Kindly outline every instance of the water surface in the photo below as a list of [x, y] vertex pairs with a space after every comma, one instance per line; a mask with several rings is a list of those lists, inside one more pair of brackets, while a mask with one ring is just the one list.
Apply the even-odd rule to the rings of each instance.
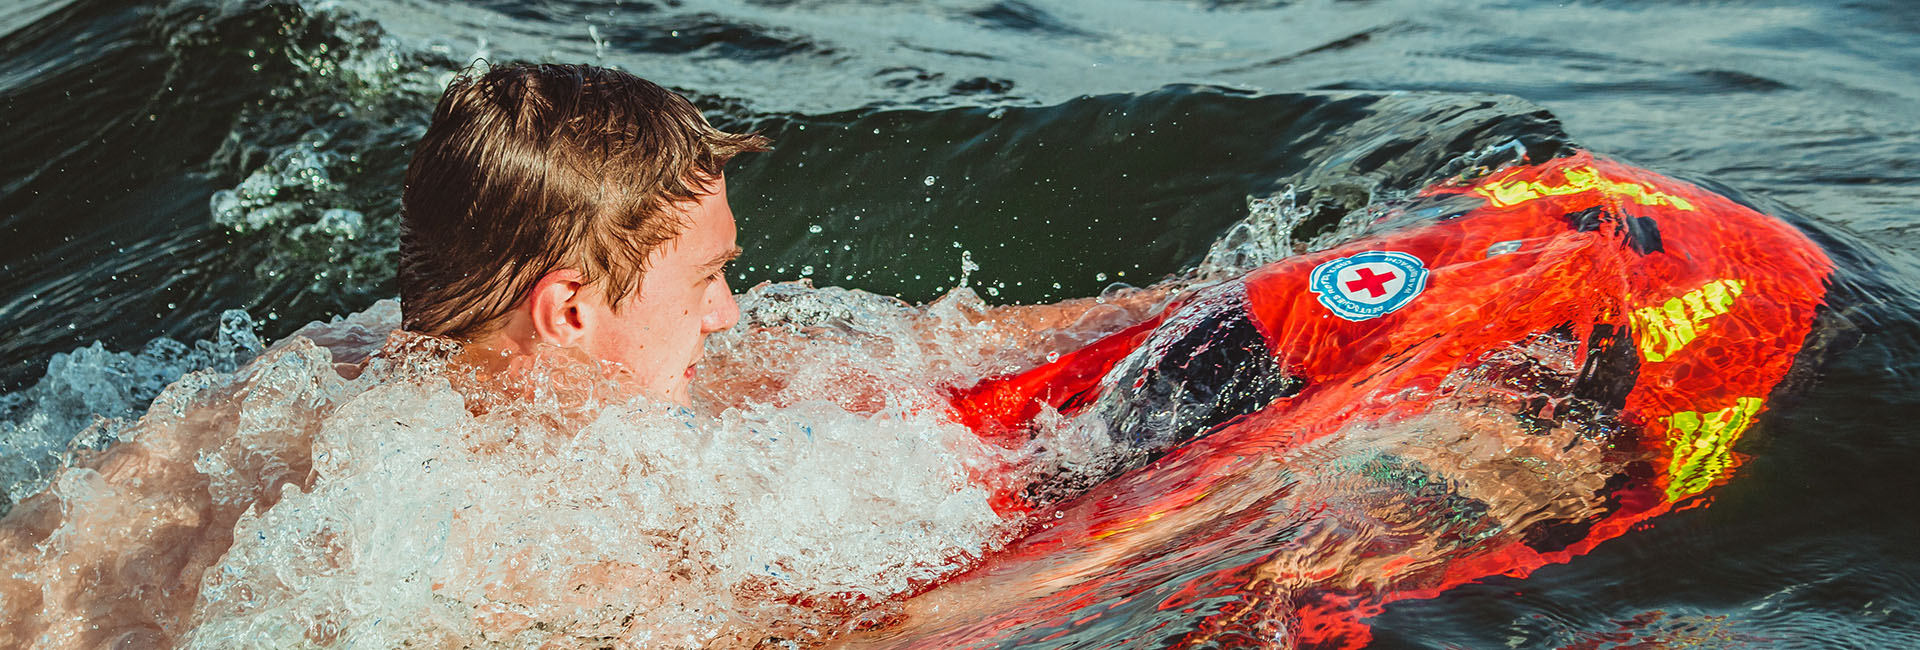
[[136, 417], [165, 384], [192, 368], [229, 369], [307, 321], [360, 312], [389, 295], [401, 170], [442, 82], [476, 57], [595, 62], [622, 67], [691, 94], [718, 124], [772, 134], [780, 149], [736, 164], [730, 184], [747, 251], [735, 286], [800, 278], [928, 302], [966, 278], [990, 302], [1036, 302], [1096, 294], [1112, 282], [1144, 284], [1194, 266], [1256, 198], [1297, 186], [1317, 225], [1446, 173], [1462, 155], [1516, 140], [1537, 148], [1567, 141], [1714, 186], [1792, 220], [1832, 245], [1844, 268], [1839, 297], [1861, 335], [1799, 403], [1780, 408], [1742, 448], [1754, 458], [1706, 507], [1677, 512], [1568, 564], [1390, 606], [1375, 624], [1378, 647], [1623, 647], [1645, 642], [1714, 647], [1895, 647], [1920, 643], [1920, 567], [1908, 544], [1920, 522], [1898, 499], [1920, 487], [1912, 475], [1920, 334], [1915, 220], [1920, 152], [1920, 21], [1902, 2], [1504, 3], [1208, 1], [918, 2], [492, 2], [452, 6], [406, 0], [284, 2], [27, 0], [0, 9], [0, 248], [0, 434], [10, 495], [37, 485], [73, 437], [95, 419]]

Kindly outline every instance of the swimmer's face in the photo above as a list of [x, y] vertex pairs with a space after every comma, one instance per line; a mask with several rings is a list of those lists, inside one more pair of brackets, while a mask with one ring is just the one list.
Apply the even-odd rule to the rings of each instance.
[[689, 402], [689, 387], [708, 335], [731, 327], [740, 315], [725, 276], [725, 265], [738, 255], [735, 221], [728, 205], [724, 177], [708, 185], [711, 191], [696, 202], [677, 205], [686, 214], [686, 228], [679, 236], [655, 248], [637, 291], [620, 302], [618, 309], [608, 309], [604, 300], [590, 301], [586, 308], [597, 312], [595, 320], [613, 327], [596, 327], [584, 343], [587, 354], [597, 360], [618, 364], [614, 371], [645, 393], [684, 405]]

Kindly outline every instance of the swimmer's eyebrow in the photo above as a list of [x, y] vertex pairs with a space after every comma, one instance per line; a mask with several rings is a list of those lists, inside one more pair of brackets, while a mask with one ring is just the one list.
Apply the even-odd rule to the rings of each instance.
[[698, 267], [701, 271], [707, 273], [716, 272], [733, 260], [737, 258], [743, 253], [743, 248], [735, 247], [730, 250], [722, 252], [704, 264]]

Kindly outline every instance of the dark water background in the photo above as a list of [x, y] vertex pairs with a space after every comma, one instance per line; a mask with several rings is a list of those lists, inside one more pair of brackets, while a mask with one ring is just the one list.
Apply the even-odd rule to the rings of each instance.
[[[1115, 280], [1143, 284], [1190, 266], [1246, 210], [1245, 199], [1299, 185], [1318, 222], [1456, 170], [1460, 155], [1514, 140], [1542, 150], [1566, 141], [1717, 187], [1798, 222], [1832, 247], [1845, 268], [1834, 298], [1859, 335], [1797, 403], [1780, 407], [1740, 447], [1754, 459], [1704, 507], [1673, 514], [1569, 564], [1393, 605], [1376, 621], [1377, 647], [1920, 647], [1920, 439], [1920, 261], [1920, 7], [1910, 2], [1518, 2], [1131, 0], [877, 2], [806, 0], [675, 1], [499, 0], [451, 6], [409, 0], [131, 3], [90, 0], [0, 0], [0, 390], [0, 417], [15, 425], [50, 395], [48, 361], [79, 347], [135, 352], [154, 337], [211, 340], [223, 309], [245, 309], [269, 340], [307, 321], [353, 312], [395, 292], [390, 281], [401, 171], [444, 80], [475, 57], [592, 62], [622, 67], [690, 94], [720, 124], [774, 135], [779, 150], [738, 162], [729, 181], [742, 232], [741, 284], [803, 277], [926, 301], [955, 283], [965, 253], [988, 300], [1033, 302], [1093, 294]], [[152, 385], [203, 360], [161, 350], [162, 362], [125, 368], [101, 361], [93, 375]], [[136, 414], [140, 390], [95, 410], [108, 417]]]

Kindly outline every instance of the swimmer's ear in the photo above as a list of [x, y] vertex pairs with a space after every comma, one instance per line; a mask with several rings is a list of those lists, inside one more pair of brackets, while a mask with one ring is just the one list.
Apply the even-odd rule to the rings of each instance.
[[590, 317], [588, 301], [593, 299], [594, 294], [584, 281], [584, 275], [570, 269], [561, 269], [549, 273], [539, 279], [530, 290], [527, 305], [537, 341], [561, 347], [574, 347], [583, 342]]

